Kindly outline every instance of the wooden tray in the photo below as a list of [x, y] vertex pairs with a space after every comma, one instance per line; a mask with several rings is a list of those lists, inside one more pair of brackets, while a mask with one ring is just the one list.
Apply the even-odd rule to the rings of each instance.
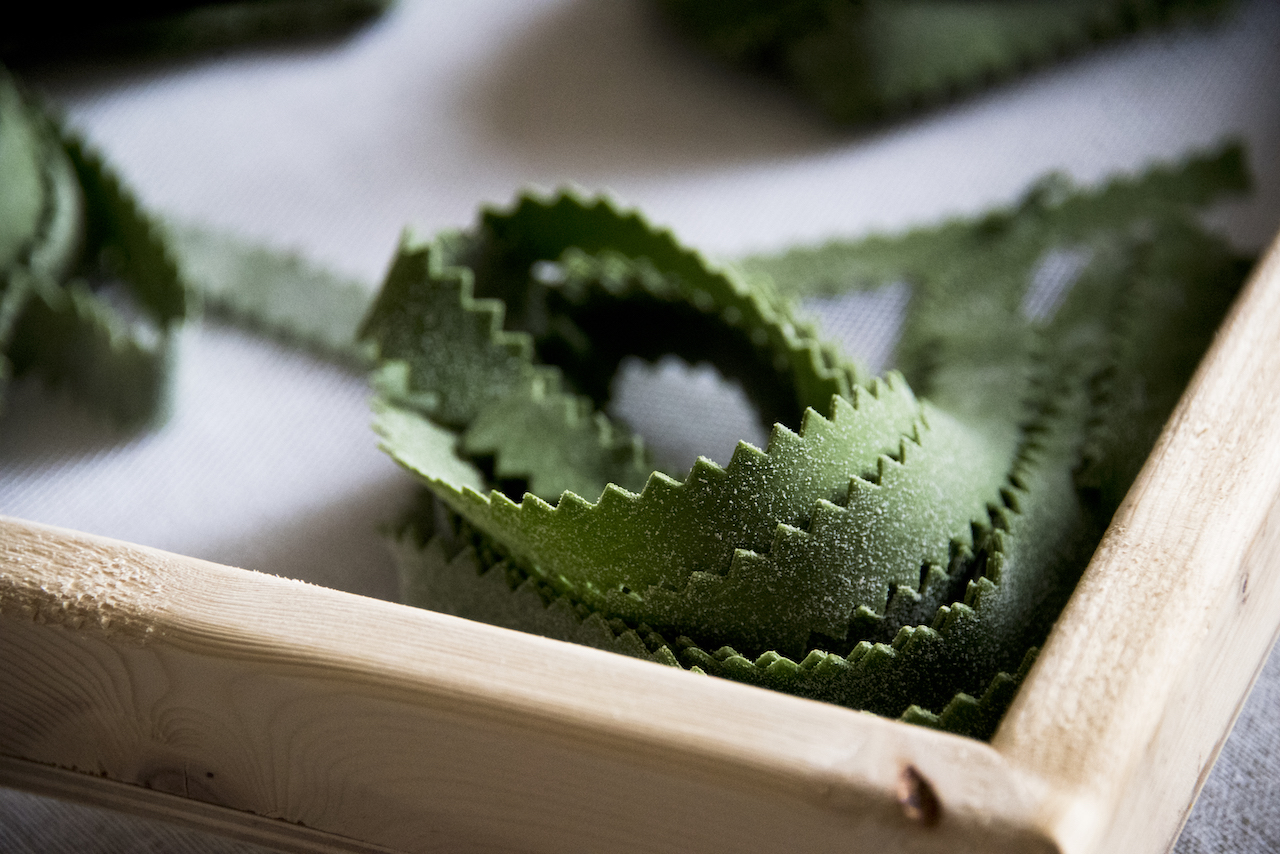
[[1128, 497], [991, 745], [806, 700], [348, 594], [17, 520], [0, 520], [0, 783], [187, 823], [276, 846], [306, 851], [577, 851], [1158, 852], [1170, 847], [1280, 627], [1280, 242], [1255, 271]]

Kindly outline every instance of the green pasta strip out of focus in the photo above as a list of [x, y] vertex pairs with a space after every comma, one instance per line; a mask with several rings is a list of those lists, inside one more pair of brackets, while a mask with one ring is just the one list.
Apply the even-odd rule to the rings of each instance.
[[0, 61], [18, 68], [91, 56], [118, 56], [158, 58], [192, 55], [235, 47], [331, 38], [343, 35], [382, 13], [392, 0], [124, 0], [93, 5], [61, 3], [27, 4], [20, 14], [14, 15], [0, 34]]
[[660, 5], [679, 29], [720, 59], [778, 75], [832, 119], [841, 123], [865, 122], [945, 100], [1088, 49], [1097, 44], [1155, 26], [1211, 19], [1231, 4], [1225, 0], [660, 0]]
[[0, 207], [0, 396], [9, 377], [35, 373], [127, 424], [154, 420], [164, 412], [174, 329], [187, 314], [188, 296], [158, 225], [142, 211], [134, 198], [102, 160], [79, 139], [60, 130], [0, 68], [0, 174], [5, 182], [4, 202]]

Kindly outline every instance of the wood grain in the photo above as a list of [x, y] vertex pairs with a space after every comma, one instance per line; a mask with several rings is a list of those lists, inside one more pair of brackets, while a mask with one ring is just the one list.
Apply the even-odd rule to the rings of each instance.
[[1072, 801], [1045, 822], [1065, 851], [1163, 851], [1169, 848], [1276, 637], [1280, 618], [1280, 246], [1278, 242], [1259, 266], [1229, 316], [1116, 517], [993, 743], [1013, 764], [1053, 782], [1056, 797]]
[[[1028, 829], [1033, 804], [999, 755], [985, 745], [813, 702], [422, 611], [54, 529], [0, 521], [0, 685], [0, 754], [148, 788], [406, 851], [758, 851], [839, 849], [849, 851], [1049, 851]], [[933, 823], [916, 808], [921, 788], [901, 785], [909, 767], [941, 806]]]
[[0, 521], [0, 781], [188, 822], [294, 850], [774, 852], [1156, 852], [1168, 848], [1272, 643], [1280, 620], [1280, 250], [1273, 250], [1232, 312], [993, 742], [988, 745], [789, 696], [260, 574], [15, 520]]

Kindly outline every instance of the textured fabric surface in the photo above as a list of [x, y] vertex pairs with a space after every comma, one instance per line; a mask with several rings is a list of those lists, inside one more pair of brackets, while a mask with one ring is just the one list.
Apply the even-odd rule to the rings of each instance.
[[1280, 708], [1280, 655], [1274, 649], [1254, 688], [1202, 791], [1175, 849], [1176, 854], [1224, 854], [1228, 852], [1272, 852], [1280, 850], [1280, 730], [1277, 724], [1277, 712]]
[[[426, 231], [469, 224], [482, 203], [506, 204], [523, 186], [603, 188], [673, 229], [685, 243], [727, 256], [924, 223], [1009, 202], [1044, 171], [1059, 170], [1086, 184], [1237, 135], [1248, 143], [1258, 187], [1253, 199], [1216, 209], [1210, 219], [1243, 245], [1260, 248], [1280, 226], [1280, 2], [1253, 0], [1215, 31], [1167, 33], [1105, 50], [934, 113], [869, 131], [833, 130], [771, 83], [734, 76], [672, 38], [641, 1], [401, 2], [388, 16], [342, 43], [316, 48], [248, 52], [161, 65], [48, 68], [32, 80], [128, 177], [145, 203], [175, 218], [212, 224], [307, 256], [374, 287], [406, 222]], [[26, 383], [14, 388], [0, 423], [0, 512], [386, 598], [395, 595], [395, 577], [376, 530], [408, 500], [413, 484], [374, 447], [361, 377], [235, 328], [211, 322], [185, 333], [170, 422], [152, 433], [123, 435], [66, 400]], [[1273, 655], [1178, 844], [1178, 852], [1265, 852], [1280, 849], [1280, 724], [1280, 660]], [[763, 439], [739, 393], [706, 370], [666, 363], [625, 367], [613, 406], [636, 420], [672, 464], [687, 466], [698, 452], [725, 461], [736, 439]], [[240, 851], [245, 845], [0, 789], [0, 851]], [[810, 305], [828, 330], [874, 368], [887, 365], [908, 293], [905, 285]], [[1069, 278], [1070, 257], [1037, 273], [1035, 312], [1052, 308], [1054, 279]]]
[[0, 790], [0, 849], [11, 854], [43, 854], [47, 852], [128, 852], [140, 854], [268, 854], [272, 849], [167, 824], [11, 790]]

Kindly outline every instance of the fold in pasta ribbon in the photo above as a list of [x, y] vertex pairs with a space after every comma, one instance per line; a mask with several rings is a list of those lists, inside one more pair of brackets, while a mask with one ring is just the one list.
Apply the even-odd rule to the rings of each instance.
[[[1085, 194], [1049, 181], [1013, 210], [905, 235], [744, 262], [742, 273], [710, 263], [638, 217], [599, 199], [524, 197], [510, 211], [488, 211], [473, 231], [406, 239], [362, 330], [378, 351], [376, 426], [390, 455], [422, 478], [446, 513], [433, 525], [421, 520], [398, 540], [409, 602], [976, 736], [989, 736], [1102, 533], [1122, 479], [1131, 477], [1244, 274], [1247, 262], [1194, 223], [1194, 207], [1246, 183], [1239, 149], [1227, 150]], [[640, 439], [603, 414], [612, 375], [626, 355], [653, 360], [669, 353], [713, 364], [742, 383], [773, 430], [764, 449], [741, 442], [726, 467], [701, 457], [683, 479], [651, 471]], [[898, 357], [930, 399], [918, 398], [901, 373], [870, 380], [798, 315], [784, 293], [831, 293], [900, 279], [916, 289]], [[1052, 312], [1027, 312], [1026, 295], [1045, 256], [1069, 250], [1086, 260]]]

